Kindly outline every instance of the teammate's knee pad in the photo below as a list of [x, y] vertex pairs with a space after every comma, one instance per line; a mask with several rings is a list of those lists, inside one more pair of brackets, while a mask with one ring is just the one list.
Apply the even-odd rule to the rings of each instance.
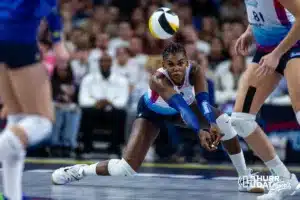
[[254, 132], [258, 125], [257, 124], [255, 120], [256, 118], [256, 116], [252, 114], [247, 113], [233, 112], [231, 116], [231, 123], [233, 127], [236, 131], [238, 135], [244, 138], [248, 137], [250, 134]]
[[237, 133], [233, 127], [232, 128], [231, 122], [231, 118], [225, 113], [221, 114], [216, 120], [216, 122], [221, 131], [224, 135], [221, 139], [221, 141], [224, 141], [229, 140], [233, 138], [237, 135]]
[[6, 126], [9, 126], [17, 124], [17, 123], [23, 119], [26, 115], [22, 114], [10, 114], [12, 115], [8, 115], [7, 118], [7, 122]]
[[120, 159], [113, 159], [109, 160], [108, 165], [108, 171], [111, 176], [132, 176], [136, 174], [136, 173], [126, 161], [123, 157], [120, 161]]
[[44, 139], [47, 138], [52, 131], [52, 123], [48, 118], [38, 115], [26, 115], [17, 125], [23, 129], [24, 129], [28, 139], [28, 144], [30, 145], [34, 145], [40, 142]]

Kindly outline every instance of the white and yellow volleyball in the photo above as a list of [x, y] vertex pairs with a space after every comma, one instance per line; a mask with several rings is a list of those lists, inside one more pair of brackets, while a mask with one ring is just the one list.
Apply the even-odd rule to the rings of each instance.
[[178, 31], [179, 27], [179, 18], [171, 9], [164, 7], [157, 9], [151, 16], [149, 20], [149, 29], [152, 36], [158, 39], [168, 39], [170, 38]]

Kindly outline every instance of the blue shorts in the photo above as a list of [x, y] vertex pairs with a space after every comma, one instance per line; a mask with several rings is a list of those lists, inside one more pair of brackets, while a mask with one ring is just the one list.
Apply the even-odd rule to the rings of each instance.
[[[289, 60], [296, 58], [300, 58], [300, 47], [293, 47], [282, 56], [276, 69], [276, 73], [277, 72], [283, 75], [284, 75], [284, 71], [286, 67]], [[261, 58], [269, 53], [267, 52], [257, 50], [255, 53], [254, 57], [252, 61], [254, 63], [259, 63]]]
[[8, 68], [13, 69], [15, 69], [34, 64], [40, 61], [40, 54], [39, 49], [36, 43], [22, 43], [12, 42], [0, 41], [0, 63], [2, 63], [6, 64]]

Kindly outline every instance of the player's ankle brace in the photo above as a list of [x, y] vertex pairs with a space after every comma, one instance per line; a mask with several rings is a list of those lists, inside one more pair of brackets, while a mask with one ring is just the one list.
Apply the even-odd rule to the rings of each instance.
[[52, 123], [48, 118], [38, 115], [27, 115], [16, 125], [22, 128], [25, 132], [27, 136], [29, 145], [35, 145], [42, 141], [44, 139], [51, 133], [52, 129]]
[[122, 160], [118, 159], [113, 159], [109, 160], [108, 165], [108, 171], [111, 176], [132, 176], [136, 174], [136, 173], [126, 161], [123, 157]]
[[238, 135], [244, 138], [248, 137], [248, 136], [254, 132], [258, 125], [257, 124], [255, 120], [256, 118], [256, 116], [252, 114], [236, 112], [233, 112], [231, 116], [231, 123], [233, 127], [236, 131]]
[[231, 122], [231, 118], [225, 113], [221, 114], [216, 120], [216, 122], [221, 131], [224, 135], [221, 139], [221, 141], [224, 141], [229, 140], [233, 138], [237, 135], [237, 133], [233, 127], [232, 128]]

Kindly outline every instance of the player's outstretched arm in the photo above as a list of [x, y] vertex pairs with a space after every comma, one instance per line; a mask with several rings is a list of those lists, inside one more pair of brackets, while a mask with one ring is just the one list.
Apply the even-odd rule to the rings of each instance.
[[180, 94], [179, 94], [173, 89], [172, 85], [169, 81], [163, 74], [157, 73], [151, 77], [149, 85], [150, 85], [151, 90], [156, 91], [164, 100], [166, 102], [170, 105], [169, 106], [177, 110], [181, 115], [186, 124], [190, 127], [198, 134], [200, 130], [200, 125], [196, 116]]
[[205, 117], [209, 123], [210, 125], [210, 131], [214, 136], [214, 144], [213, 148], [217, 146], [222, 136], [220, 131], [217, 125], [216, 118], [216, 114], [215, 110], [217, 110], [212, 106], [210, 105], [209, 100], [209, 95], [207, 91], [207, 83], [205, 73], [201, 66], [195, 62], [192, 62], [192, 69], [190, 73], [190, 80], [192, 85], [194, 85], [194, 88], [196, 96], [197, 104], [201, 112]]

